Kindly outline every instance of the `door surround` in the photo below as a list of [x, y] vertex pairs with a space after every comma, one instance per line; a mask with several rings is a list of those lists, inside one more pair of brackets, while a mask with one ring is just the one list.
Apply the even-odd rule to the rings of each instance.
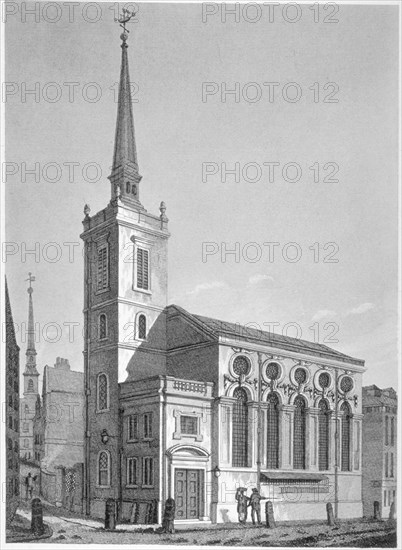
[[167, 496], [172, 496], [174, 499], [175, 491], [175, 487], [176, 469], [181, 470], [199, 470], [203, 471], [202, 477], [204, 486], [201, 490], [203, 490], [202, 507], [197, 520], [192, 519], [174, 520], [180, 522], [209, 521], [210, 519], [210, 496], [205, 489], [211, 482], [210, 454], [204, 449], [195, 445], [180, 444], [172, 447], [165, 452], [168, 458], [167, 471]]

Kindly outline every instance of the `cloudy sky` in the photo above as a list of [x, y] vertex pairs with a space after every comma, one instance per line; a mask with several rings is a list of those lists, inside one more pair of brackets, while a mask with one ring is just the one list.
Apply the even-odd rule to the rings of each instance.
[[[339, 12], [314, 11], [304, 4], [298, 12], [240, 7], [237, 16], [222, 12], [221, 5], [210, 6], [203, 17], [202, 5], [140, 4], [137, 23], [130, 23], [129, 59], [134, 91], [134, 111], [143, 205], [156, 215], [161, 200], [166, 201], [171, 237], [169, 245], [169, 303], [177, 303], [192, 312], [320, 342], [366, 361], [365, 384], [375, 383], [383, 387], [397, 384], [397, 78], [398, 19], [396, 6], [340, 6]], [[39, 372], [59, 356], [68, 357], [73, 368], [82, 371], [83, 275], [81, 235], [84, 203], [89, 203], [93, 214], [107, 205], [110, 197], [109, 175], [112, 157], [120, 57], [120, 29], [113, 20], [116, 4], [98, 4], [98, 12], [77, 7], [72, 14], [63, 3], [60, 12], [40, 9], [35, 17], [19, 12], [9, 15], [6, 25], [6, 161], [3, 175], [6, 203], [5, 240], [2, 266], [7, 274], [14, 319], [18, 324], [23, 366], [28, 298], [25, 280], [29, 271], [36, 275], [34, 300], [39, 339], [37, 345]], [[36, 248], [37, 256], [25, 252]]]

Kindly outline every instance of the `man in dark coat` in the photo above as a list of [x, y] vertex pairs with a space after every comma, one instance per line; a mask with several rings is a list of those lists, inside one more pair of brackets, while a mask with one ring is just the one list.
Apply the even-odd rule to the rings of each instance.
[[32, 498], [34, 482], [34, 480], [32, 477], [31, 472], [29, 472], [25, 479], [26, 495], [26, 500], [28, 500], [28, 498]]
[[243, 487], [239, 487], [236, 492], [235, 498], [238, 504], [237, 505], [238, 518], [240, 523], [245, 523], [247, 519], [247, 512], [248, 500], [249, 500], [245, 493], [247, 489]]
[[253, 488], [251, 497], [249, 499], [249, 506], [251, 506], [251, 512], [252, 522], [254, 526], [255, 524], [255, 516], [257, 516], [257, 523], [261, 525], [261, 507], [260, 502], [262, 498], [256, 488]]

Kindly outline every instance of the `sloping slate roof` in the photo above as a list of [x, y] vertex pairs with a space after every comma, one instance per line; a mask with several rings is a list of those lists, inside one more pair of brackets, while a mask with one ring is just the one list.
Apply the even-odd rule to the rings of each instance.
[[55, 391], [77, 393], [84, 392], [84, 373], [76, 371], [58, 369], [48, 366], [45, 367], [46, 385], [46, 392]]
[[191, 314], [179, 306], [172, 305], [186, 316], [192, 317], [196, 322], [200, 323], [210, 332], [212, 332], [219, 336], [226, 336], [231, 339], [248, 342], [265, 344], [279, 349], [298, 352], [336, 360], [353, 364], [364, 366], [364, 360], [357, 359], [339, 352], [325, 345], [285, 336], [240, 325], [199, 315]]
[[362, 403], [364, 407], [369, 406], [389, 406], [393, 407], [397, 406], [397, 399], [393, 399], [389, 397], [384, 395], [380, 397], [381, 396], [375, 396], [364, 394], [363, 393], [363, 398]]

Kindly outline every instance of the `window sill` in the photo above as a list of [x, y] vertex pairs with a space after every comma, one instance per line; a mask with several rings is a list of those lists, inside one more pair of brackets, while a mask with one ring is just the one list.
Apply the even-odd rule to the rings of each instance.
[[138, 489], [139, 486], [137, 485], [128, 485], [128, 484], [124, 487], [127, 489]]
[[137, 438], [135, 439], [127, 439], [126, 442], [129, 443], [138, 443], [139, 441], [139, 439]]
[[96, 414], [100, 414], [110, 412], [110, 408], [105, 409], [97, 410], [96, 409]]
[[104, 343], [102, 342], [106, 342], [110, 339], [107, 337], [103, 338], [98, 338], [98, 342]]
[[174, 432], [173, 437], [173, 439], [178, 440], [180, 440], [184, 438], [192, 439], [198, 442], [203, 441], [203, 436], [200, 434], [185, 434], [181, 432]]
[[109, 286], [106, 288], [101, 290], [97, 290], [95, 291], [95, 295], [98, 295], [103, 294], [110, 291], [110, 286]]
[[152, 437], [144, 437], [143, 440], [145, 442], [150, 442], [154, 440], [156, 438]]
[[143, 288], [138, 288], [134, 286], [132, 288], [133, 291], [138, 292], [149, 295], [152, 295], [152, 291], [151, 290], [141, 289]]
[[153, 485], [142, 485], [142, 488], [145, 489], [153, 489], [156, 487]]

